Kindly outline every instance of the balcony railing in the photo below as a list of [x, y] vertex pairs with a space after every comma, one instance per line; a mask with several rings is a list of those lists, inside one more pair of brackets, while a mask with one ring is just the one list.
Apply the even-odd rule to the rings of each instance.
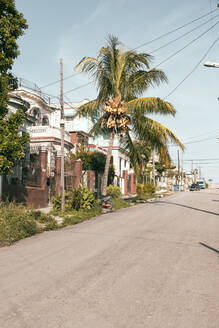
[[[28, 127], [27, 130], [30, 135], [30, 137], [36, 137], [34, 138], [41, 137], [54, 137], [60, 139], [61, 139], [61, 129], [59, 128], [48, 126], [30, 126], [32, 127]], [[64, 137], [65, 141], [71, 142], [69, 133], [65, 131], [65, 135]]]
[[18, 86], [21, 87], [26, 88], [24, 89], [30, 90], [39, 96], [48, 104], [50, 104], [50, 102], [51, 98], [40, 89], [37, 85], [37, 84], [34, 83], [25, 79], [19, 77], [18, 80]]

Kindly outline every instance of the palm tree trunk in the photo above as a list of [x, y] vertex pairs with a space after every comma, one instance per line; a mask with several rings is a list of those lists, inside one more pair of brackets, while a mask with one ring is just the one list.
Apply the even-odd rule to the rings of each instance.
[[105, 165], [104, 174], [103, 176], [101, 192], [102, 196], [104, 196], [106, 195], [106, 191], [108, 178], [109, 169], [111, 156], [112, 155], [112, 151], [114, 139], [114, 132], [111, 132], [110, 136], [109, 145], [107, 151], [106, 161]]

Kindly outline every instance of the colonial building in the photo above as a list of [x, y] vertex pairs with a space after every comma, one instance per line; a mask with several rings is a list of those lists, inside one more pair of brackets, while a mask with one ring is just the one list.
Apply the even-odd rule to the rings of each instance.
[[[43, 207], [47, 205], [52, 195], [60, 191], [60, 166], [61, 144], [61, 131], [60, 126], [61, 112], [59, 104], [52, 104], [49, 98], [35, 85], [20, 79], [19, 88], [9, 94], [9, 100], [8, 105], [11, 112], [15, 111], [19, 108], [23, 109], [27, 114], [27, 122], [23, 128], [30, 134], [30, 140], [25, 159], [19, 163], [12, 174], [4, 178], [3, 190], [3, 194], [9, 197], [31, 204], [35, 207]], [[104, 153], [106, 155], [109, 141], [107, 136], [101, 136], [97, 138], [93, 138], [89, 133], [92, 126], [91, 119], [74, 117], [79, 107], [89, 101], [86, 99], [79, 102], [65, 104], [64, 113], [65, 125], [64, 148], [66, 158], [70, 152], [74, 152], [77, 145], [83, 144], [90, 150]], [[115, 171], [115, 175], [114, 184], [120, 186], [123, 194], [135, 193], [134, 172], [130, 165], [128, 157], [121, 151], [118, 139], [116, 137], [112, 154], [113, 164]], [[70, 188], [74, 188], [81, 182], [87, 182], [82, 177], [82, 171], [81, 162], [77, 161], [74, 165], [74, 172], [66, 172], [66, 187]], [[96, 189], [95, 178], [92, 172], [89, 172], [89, 182], [91, 176], [93, 182], [88, 184], [91, 188]], [[100, 190], [100, 185], [98, 182], [98, 187]]]

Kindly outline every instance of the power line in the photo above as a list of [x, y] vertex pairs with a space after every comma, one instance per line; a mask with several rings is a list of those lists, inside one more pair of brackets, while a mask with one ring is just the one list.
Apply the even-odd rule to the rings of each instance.
[[204, 133], [200, 135], [195, 136], [186, 138], [187, 139], [185, 140], [190, 139], [188, 140], [200, 137], [208, 134], [213, 133], [218, 131], [219, 133], [219, 129], [215, 129], [217, 130], [214, 130]]
[[[177, 85], [168, 95], [164, 97], [164, 100], [168, 98], [171, 95], [186, 81], [194, 72], [203, 61], [206, 57], [217, 42], [218, 42], [219, 38], [219, 36], [211, 45], [208, 49], [207, 51], [202, 57], [199, 61], [194, 67], [185, 77], [181, 82], [177, 84]], [[216, 25], [215, 23], [214, 27]]]
[[170, 41], [162, 46], [159, 47], [154, 50], [150, 51], [151, 54], [152, 52], [152, 54], [160, 50], [177, 41], [181, 39], [185, 36], [186, 36], [194, 31], [210, 22], [212, 22], [213, 25], [213, 19], [217, 18], [219, 15], [218, 13], [216, 16], [210, 18], [210, 19], [203, 23], [190, 30], [178, 37]]
[[[40, 89], [43, 89], [56, 84], [60, 82], [60, 78], [59, 80], [57, 80], [48, 84], [44, 86], [40, 87]], [[63, 81], [71, 78], [80, 74], [81, 74], [81, 72], [77, 72], [79, 73], [72, 74], [64, 78], [63, 77]]]
[[[145, 45], [150, 44], [157, 40], [158, 40], [179, 30], [207, 16], [215, 12], [217, 9], [213, 10], [212, 10], [201, 16], [179, 27], [173, 30], [163, 34], [160, 36], [145, 43], [140, 45], [138, 47], [131, 49], [134, 50], [135, 50]], [[176, 41], [186, 35], [190, 33], [194, 30], [207, 23], [208, 21], [203, 24], [200, 25], [194, 29], [186, 33], [182, 36], [174, 40], [159, 48], [154, 50], [153, 52], [155, 52], [172, 43]], [[60, 80], [56, 80], [56, 81], [50, 83], [39, 88], [42, 89], [43, 89], [56, 84], [60, 82]], [[62, 79], [65, 80], [66, 80], [78, 75], [82, 73], [83, 72], [77, 72], [79, 73], [72, 74]], [[69, 93], [74, 91], [78, 89], [88, 85], [88, 83], [87, 83], [68, 91]], [[214, 18], [217, 17], [216, 15]]]
[[[155, 69], [175, 56], [192, 44], [203, 36], [211, 30], [217, 25], [219, 21], [218, 20], [215, 24], [206, 30], [197, 37], [189, 42], [182, 48], [177, 51], [171, 55], [169, 56], [157, 65], [156, 65], [154, 69]], [[63, 94], [67, 94], [74, 91], [84, 87], [88, 85], [94, 82], [92, 81], [90, 82], [89, 82], [80, 86], [67, 91]], [[142, 78], [142, 76], [141, 75], [138, 79]], [[135, 82], [137, 80], [136, 78]], [[168, 94], [167, 98], [169, 96]], [[166, 99], [165, 97], [164, 99]]]
[[163, 34], [160, 36], [153, 39], [138, 46], [132, 49], [133, 50], [139, 49], [139, 48], [150, 44], [158, 40], [175, 32], [189, 25], [190, 25], [195, 22], [211, 14], [216, 11], [218, 10], [216, 8], [215, 10], [208, 12], [205, 14], [185, 24], [168, 32]]
[[195, 161], [193, 162], [198, 161], [196, 162], [205, 161], [219, 161], [219, 158], [206, 158], [202, 159], [204, 158], [200, 159], [195, 158], [193, 159], [186, 159], [183, 161]]
[[[167, 61], [175, 56], [181, 52], [189, 46], [199, 39], [211, 30], [219, 23], [219, 21], [218, 20], [215, 24], [200, 34], [194, 39], [189, 42], [183, 47], [172, 54], [162, 61], [151, 70], [149, 72], [152, 71], [163, 64], [163, 63], [167, 62]], [[141, 75], [133, 81], [133, 83], [142, 78], [142, 75]], [[165, 100], [170, 94], [169, 94], [163, 99]], [[212, 48], [214, 44], [210, 47]], [[180, 83], [182, 84], [184, 81]], [[217, 41], [216, 39], [215, 44]], [[147, 73], [149, 73], [148, 72], [144, 72]], [[210, 52], [210, 49], [209, 50]]]
[[64, 95], [68, 94], [69, 93], [84, 87], [93, 83], [95, 81], [90, 81], [92, 82], [89, 82], [74, 88], [65, 92], [64, 91]]
[[194, 39], [189, 42], [183, 47], [171, 55], [169, 56], [164, 60], [157, 65], [156, 66], [155, 68], [159, 67], [161, 65], [178, 54], [192, 44], [203, 36], [215, 27], [219, 22], [218, 20], [215, 24], [203, 32]]
[[[187, 145], [197, 143], [203, 142], [211, 140], [214, 140], [218, 137], [216, 136], [212, 137], [211, 137], [203, 139], [192, 141], [187, 142], [183, 142], [184, 145]], [[173, 144], [172, 144], [168, 146], [179, 147], [177, 145]]]

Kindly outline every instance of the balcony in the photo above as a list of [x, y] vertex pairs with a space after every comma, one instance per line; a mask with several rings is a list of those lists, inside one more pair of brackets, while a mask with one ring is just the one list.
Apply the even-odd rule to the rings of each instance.
[[[43, 138], [47, 139], [54, 138], [61, 139], [61, 129], [59, 128], [48, 126], [32, 126], [27, 128], [27, 132], [29, 133], [31, 138]], [[71, 142], [69, 133], [65, 131], [64, 139], [65, 141], [70, 143]]]

